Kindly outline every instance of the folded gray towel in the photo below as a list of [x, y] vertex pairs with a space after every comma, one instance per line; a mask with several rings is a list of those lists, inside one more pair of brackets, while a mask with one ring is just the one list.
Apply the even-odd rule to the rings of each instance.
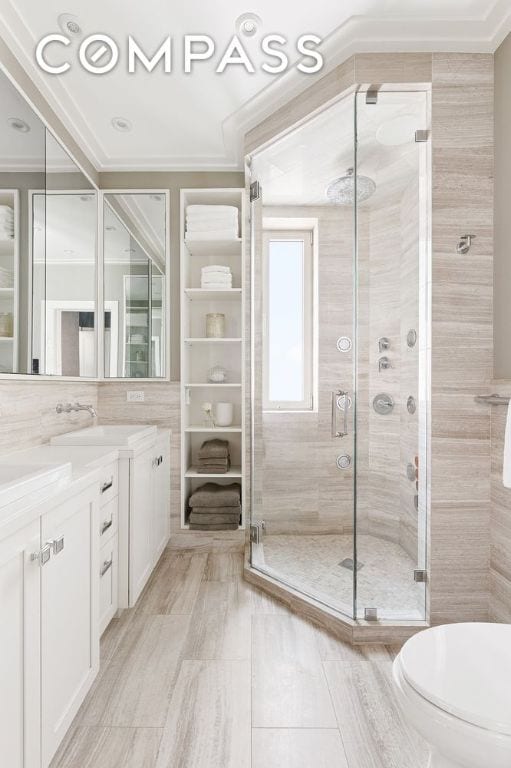
[[197, 474], [225, 474], [229, 471], [230, 465], [220, 466], [201, 465], [197, 467]]
[[237, 530], [239, 526], [237, 523], [210, 524], [202, 524], [190, 523], [189, 527], [191, 531], [192, 530], [212, 531], [229, 530]]
[[191, 511], [195, 513], [200, 515], [209, 514], [224, 514], [237, 515], [241, 514], [241, 505], [239, 504], [236, 506], [210, 506], [190, 507]]
[[221, 467], [230, 465], [230, 458], [199, 458], [197, 462], [199, 466], [217, 466]]
[[241, 493], [241, 487], [239, 483], [232, 483], [228, 485], [222, 485], [212, 482], [208, 482], [198, 487], [191, 495], [189, 499], [189, 504], [192, 508], [199, 507], [236, 507], [240, 505]]
[[189, 518], [189, 522], [202, 525], [207, 524], [239, 524], [240, 516], [240, 511], [233, 513], [221, 513], [199, 512], [191, 512]]
[[218, 439], [213, 439], [203, 442], [199, 450], [198, 455], [198, 459], [219, 458], [229, 458], [229, 441]]

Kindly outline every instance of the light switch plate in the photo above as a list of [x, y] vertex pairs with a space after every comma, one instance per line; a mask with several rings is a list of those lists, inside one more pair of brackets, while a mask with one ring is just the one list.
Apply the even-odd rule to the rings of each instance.
[[127, 401], [130, 402], [144, 402], [145, 398], [145, 394], [144, 391], [127, 391]]

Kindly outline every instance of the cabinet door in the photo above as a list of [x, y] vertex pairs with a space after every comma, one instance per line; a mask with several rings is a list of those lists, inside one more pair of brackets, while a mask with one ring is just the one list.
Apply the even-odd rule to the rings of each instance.
[[0, 543], [0, 744], [0, 763], [11, 768], [40, 768], [40, 658], [39, 654], [40, 612], [39, 608], [40, 568], [39, 560], [31, 560], [31, 554], [40, 551], [40, 525], [38, 520]]
[[159, 439], [156, 446], [156, 460], [154, 468], [154, 480], [153, 484], [154, 502], [154, 524], [153, 528], [154, 536], [154, 563], [158, 560], [169, 539], [170, 528], [170, 453], [169, 438], [166, 436]]
[[153, 486], [154, 475], [153, 462], [156, 454], [155, 445], [148, 449], [131, 460], [130, 473], [131, 494], [129, 536], [129, 603], [130, 607], [134, 605], [147, 581], [153, 568], [153, 521], [154, 517]]
[[97, 672], [99, 661], [98, 594], [99, 586], [97, 488], [90, 492], [84, 492], [43, 515], [41, 519], [41, 537], [43, 542], [53, 542], [51, 559], [41, 570], [41, 626], [42, 744], [43, 766], [47, 766], [77, 711]]

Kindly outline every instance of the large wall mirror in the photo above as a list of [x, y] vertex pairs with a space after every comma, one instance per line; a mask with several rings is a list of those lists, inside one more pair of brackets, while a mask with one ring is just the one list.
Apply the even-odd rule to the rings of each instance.
[[167, 250], [167, 197], [165, 192], [120, 192], [104, 194], [103, 214], [104, 366], [104, 378], [164, 378], [167, 374]]
[[96, 323], [97, 195], [94, 187], [4, 74], [0, 73], [0, 373], [82, 377], [98, 376]]

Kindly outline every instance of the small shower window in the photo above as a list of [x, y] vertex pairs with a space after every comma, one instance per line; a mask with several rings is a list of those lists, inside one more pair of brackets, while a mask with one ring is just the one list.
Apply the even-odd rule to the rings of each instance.
[[277, 231], [264, 233], [264, 316], [263, 320], [264, 382], [264, 409], [268, 411], [313, 410], [313, 278], [312, 231]]

